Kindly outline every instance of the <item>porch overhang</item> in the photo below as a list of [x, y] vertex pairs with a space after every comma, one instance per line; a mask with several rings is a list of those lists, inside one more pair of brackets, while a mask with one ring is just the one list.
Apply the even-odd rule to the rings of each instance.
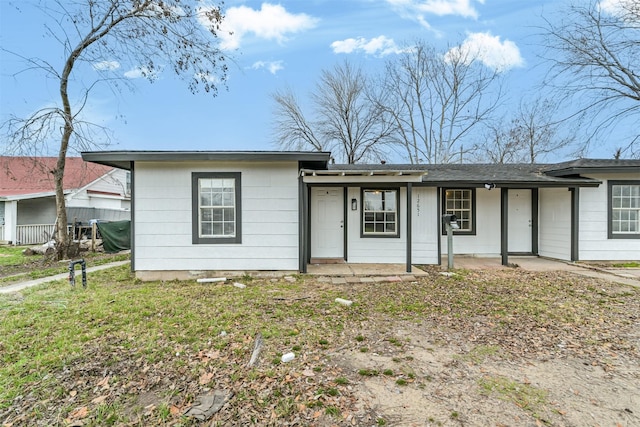
[[300, 174], [304, 183], [311, 184], [351, 184], [374, 183], [420, 183], [427, 174], [426, 170], [376, 169], [360, 169], [356, 170], [350, 169], [339, 169], [323, 170], [301, 169]]

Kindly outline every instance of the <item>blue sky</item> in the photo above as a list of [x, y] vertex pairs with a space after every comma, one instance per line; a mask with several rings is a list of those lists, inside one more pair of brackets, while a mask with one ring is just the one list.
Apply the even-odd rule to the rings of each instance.
[[[86, 110], [86, 118], [111, 129], [114, 136], [108, 149], [175, 150], [276, 150], [272, 127], [274, 104], [270, 96], [274, 91], [291, 88], [303, 102], [316, 83], [321, 71], [347, 59], [374, 73], [395, 55], [402, 44], [417, 39], [423, 39], [442, 49], [462, 43], [483, 52], [483, 61], [490, 67], [499, 67], [507, 78], [505, 109], [513, 108], [523, 97], [530, 97], [544, 90], [538, 86], [548, 67], [540, 58], [540, 35], [544, 17], [552, 19], [561, 1], [501, 0], [305, 0], [257, 1], [226, 0], [224, 30], [233, 31], [233, 36], [220, 38], [221, 46], [230, 56], [228, 90], [221, 89], [217, 98], [205, 93], [192, 95], [184, 82], [166, 70], [153, 85], [136, 76], [135, 69], [122, 67], [115, 70], [135, 83], [135, 91], [114, 92], [105, 87], [97, 88]], [[60, 69], [62, 50], [57, 42], [46, 35], [45, 26], [48, 18], [28, 1], [0, 0], [0, 45], [5, 49], [29, 57], [45, 58]], [[15, 56], [1, 51], [0, 121], [4, 122], [10, 114], [25, 116], [42, 107], [58, 101], [57, 83], [35, 71], [24, 71], [26, 65]], [[623, 123], [608, 141], [593, 148], [588, 154], [592, 157], [610, 157], [618, 140], [633, 132], [630, 123]], [[96, 71], [87, 67], [77, 70], [77, 78], [90, 81]]]

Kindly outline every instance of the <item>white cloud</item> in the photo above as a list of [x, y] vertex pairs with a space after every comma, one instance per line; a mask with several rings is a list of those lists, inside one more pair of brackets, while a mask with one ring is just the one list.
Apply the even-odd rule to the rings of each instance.
[[284, 69], [283, 65], [283, 61], [257, 61], [250, 67], [253, 69], [267, 69], [271, 74], [275, 74], [279, 71]]
[[201, 80], [205, 80], [210, 83], [214, 83], [215, 84], [220, 83], [220, 79], [216, 76], [212, 74], [206, 73], [197, 73], [194, 75], [196, 79]]
[[94, 70], [101, 71], [112, 71], [117, 69], [120, 68], [120, 63], [117, 61], [102, 61], [92, 64], [92, 66]]
[[637, 6], [633, 5], [634, 0], [603, 0], [598, 3], [598, 7], [604, 12], [613, 16], [617, 16], [621, 17], [626, 15], [632, 10], [636, 10]]
[[524, 66], [524, 61], [517, 46], [514, 42], [508, 40], [500, 41], [500, 36], [493, 36], [489, 33], [471, 33], [460, 46], [455, 47], [449, 50], [445, 55], [445, 59], [450, 59], [453, 57], [467, 57], [469, 62], [473, 60], [479, 60], [487, 66], [494, 69], [499, 72], [503, 72], [515, 67], [520, 67]]
[[228, 50], [237, 49], [241, 44], [244, 37], [249, 34], [253, 34], [257, 37], [268, 40], [274, 40], [280, 43], [284, 42], [289, 34], [293, 34], [310, 29], [316, 26], [318, 19], [303, 13], [299, 14], [288, 13], [283, 6], [266, 3], [262, 3], [260, 11], [244, 6], [232, 7], [225, 11], [225, 16], [220, 29], [217, 33], [221, 41], [221, 49]]
[[466, 18], [477, 19], [479, 15], [473, 4], [474, 3], [484, 4], [484, 0], [386, 0], [388, 4], [394, 7], [403, 18], [415, 20], [427, 29], [431, 29], [431, 26], [428, 22], [427, 15], [444, 16], [460, 16]]
[[393, 54], [401, 53], [402, 51], [396, 44], [394, 40], [382, 35], [372, 39], [358, 38], [350, 38], [338, 41], [334, 41], [331, 45], [334, 53], [352, 53], [356, 51], [361, 51], [370, 55], [383, 56]]
[[125, 72], [124, 75], [125, 77], [130, 79], [143, 78], [147, 78], [151, 75], [153, 79], [157, 76], [156, 73], [151, 71], [145, 67], [137, 67]]

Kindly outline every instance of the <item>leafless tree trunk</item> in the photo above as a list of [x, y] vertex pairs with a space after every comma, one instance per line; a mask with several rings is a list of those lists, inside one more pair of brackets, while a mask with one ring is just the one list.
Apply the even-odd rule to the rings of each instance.
[[[553, 64], [549, 82], [557, 87], [563, 96], [569, 95], [577, 106], [573, 115], [587, 114], [593, 129], [592, 136], [600, 136], [608, 129], [624, 120], [634, 121], [640, 114], [640, 2], [636, 0], [622, 0], [610, 2], [601, 2], [597, 0], [575, 2], [561, 11], [561, 19], [547, 20], [544, 30], [547, 38], [546, 47], [550, 54], [547, 59]], [[637, 125], [627, 145], [619, 150], [640, 151], [638, 145], [639, 137]]]
[[477, 125], [488, 119], [496, 108], [501, 95], [500, 77], [499, 73], [484, 66], [468, 52], [461, 50], [450, 50], [446, 53], [440, 52], [423, 42], [419, 42], [415, 45], [406, 49], [400, 58], [387, 64], [384, 86], [386, 94], [380, 103], [384, 106], [388, 115], [393, 118], [397, 130], [395, 134], [396, 143], [402, 147], [411, 163], [446, 163], [455, 161], [460, 153], [464, 153], [463, 143]]
[[[216, 38], [223, 16], [219, 7], [205, 6], [194, 0], [110, 0], [96, 1], [92, 0], [70, 1], [57, 0], [53, 3], [42, 3], [41, 9], [55, 25], [46, 25], [50, 35], [60, 42], [65, 61], [61, 72], [44, 60], [23, 57], [29, 70], [35, 70], [59, 80], [60, 106], [39, 110], [26, 119], [13, 117], [5, 124], [12, 152], [44, 152], [58, 129], [62, 129], [57, 152], [58, 158], [55, 170], [51, 171], [54, 177], [56, 198], [57, 228], [56, 235], [58, 258], [66, 258], [69, 244], [63, 182], [67, 155], [72, 148], [79, 149], [95, 146], [97, 142], [89, 124], [82, 121], [80, 115], [90, 98], [92, 88], [98, 84], [106, 84], [117, 90], [119, 83], [128, 84], [118, 72], [122, 61], [139, 70], [142, 76], [152, 81], [161, 73], [164, 62], [170, 65], [174, 72], [187, 80], [189, 89], [194, 93], [202, 89], [216, 96], [218, 83], [226, 81], [225, 57], [217, 47]], [[69, 85], [76, 82], [81, 89], [82, 83], [73, 79], [76, 64], [81, 61], [91, 64], [102, 77], [85, 89], [80, 101], [76, 103], [71, 101]]]
[[339, 160], [350, 164], [364, 161], [385, 160], [383, 148], [389, 139], [393, 128], [384, 115], [384, 111], [369, 99], [369, 79], [360, 68], [356, 68], [347, 61], [330, 70], [323, 70], [320, 80], [311, 96], [311, 103], [313, 110], [313, 118], [309, 118], [304, 115], [298, 102], [291, 91], [277, 92], [272, 95], [277, 107], [275, 113], [276, 119], [275, 134], [281, 149], [307, 149], [332, 151]]

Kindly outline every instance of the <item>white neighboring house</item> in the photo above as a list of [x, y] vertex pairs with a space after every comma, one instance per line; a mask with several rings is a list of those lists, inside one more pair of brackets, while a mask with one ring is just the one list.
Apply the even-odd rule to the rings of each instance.
[[[0, 242], [15, 244], [34, 244], [43, 243], [50, 239], [54, 231], [56, 218], [55, 187], [51, 171], [55, 166], [57, 159], [52, 157], [0, 157]], [[66, 160], [64, 187], [69, 226], [75, 221], [87, 226], [90, 219], [113, 220], [130, 219], [130, 171], [84, 162], [80, 157], [71, 157]]]
[[511, 255], [541, 256], [569, 261], [590, 260], [640, 260], [640, 160], [582, 159], [559, 164], [331, 165], [329, 152], [222, 151], [107, 151], [81, 153], [85, 160], [132, 171], [132, 268], [141, 279], [170, 278], [190, 278], [211, 272], [273, 270], [307, 272], [307, 266], [316, 262], [363, 263], [403, 263], [410, 272], [413, 264], [439, 264], [448, 244], [442, 221], [443, 214], [456, 214], [460, 228], [454, 232], [454, 253], [500, 258], [506, 266]]

